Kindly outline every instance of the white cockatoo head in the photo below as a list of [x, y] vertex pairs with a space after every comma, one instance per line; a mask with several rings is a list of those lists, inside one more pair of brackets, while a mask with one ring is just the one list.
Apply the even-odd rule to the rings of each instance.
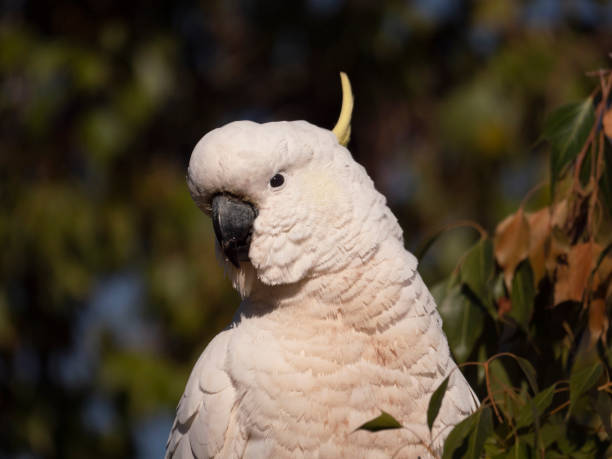
[[381, 241], [391, 237], [402, 242], [401, 231], [383, 196], [376, 191], [364, 168], [355, 162], [345, 146], [349, 139], [352, 98], [347, 76], [341, 73], [343, 88], [343, 106], [338, 123], [332, 132], [303, 121], [259, 123], [248, 121], [233, 122], [207, 133], [195, 147], [190, 160], [187, 179], [194, 200], [202, 210], [212, 217], [219, 249], [232, 277], [235, 286], [244, 297], [248, 295], [254, 281], [270, 286], [294, 283], [326, 273], [337, 272], [355, 262], [364, 262], [376, 251]]

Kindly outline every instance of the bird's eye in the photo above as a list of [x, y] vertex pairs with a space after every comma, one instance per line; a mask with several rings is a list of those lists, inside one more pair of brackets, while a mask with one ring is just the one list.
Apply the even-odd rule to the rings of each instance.
[[284, 176], [281, 174], [275, 174], [270, 180], [270, 186], [274, 188], [278, 188], [278, 187], [282, 186], [285, 180]]

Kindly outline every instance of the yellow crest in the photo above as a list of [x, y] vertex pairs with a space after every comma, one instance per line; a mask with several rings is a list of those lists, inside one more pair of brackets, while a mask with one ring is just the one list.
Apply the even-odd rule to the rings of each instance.
[[346, 73], [340, 72], [342, 91], [342, 103], [341, 110], [338, 121], [332, 131], [336, 136], [341, 145], [346, 146], [350, 140], [351, 128], [351, 120], [354, 103], [350, 82]]

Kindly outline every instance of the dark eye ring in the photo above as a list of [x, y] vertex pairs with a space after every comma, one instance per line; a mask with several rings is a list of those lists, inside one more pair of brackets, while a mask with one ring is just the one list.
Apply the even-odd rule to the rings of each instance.
[[271, 178], [269, 183], [271, 187], [276, 188], [282, 186], [284, 183], [285, 179], [283, 175], [277, 173]]

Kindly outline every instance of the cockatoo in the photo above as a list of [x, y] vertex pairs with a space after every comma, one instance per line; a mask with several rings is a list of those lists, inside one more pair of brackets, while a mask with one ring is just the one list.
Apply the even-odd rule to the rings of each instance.
[[[450, 429], [478, 407], [477, 399], [451, 357], [434, 300], [417, 271], [417, 259], [404, 248], [402, 229], [363, 167], [354, 161], [347, 147], [353, 102], [349, 80], [342, 72], [343, 101], [340, 118], [332, 132], [303, 121], [258, 123], [238, 120], [207, 133], [196, 145], [189, 162], [187, 182], [195, 203], [212, 218], [218, 253], [242, 299], [231, 324], [210, 342], [195, 365], [179, 403], [167, 445], [166, 458], [257, 458], [342, 457], [346, 458], [427, 457], [439, 455]], [[426, 421], [429, 398], [446, 376], [450, 375], [448, 387], [431, 433]], [[372, 432], [357, 429], [385, 411], [401, 423], [401, 429]]]

